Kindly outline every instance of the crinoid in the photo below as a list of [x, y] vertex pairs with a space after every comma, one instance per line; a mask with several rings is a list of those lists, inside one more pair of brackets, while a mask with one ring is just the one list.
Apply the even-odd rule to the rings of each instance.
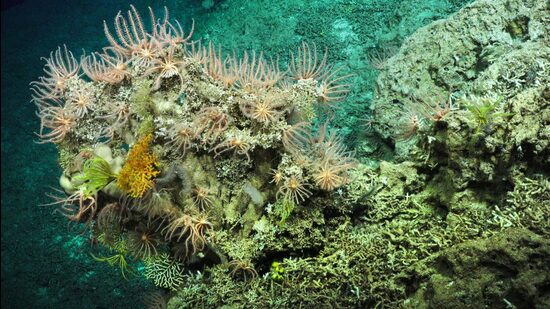
[[116, 38], [111, 32], [105, 20], [104, 23], [104, 32], [109, 42], [114, 49], [127, 57], [137, 54], [144, 53], [143, 49], [150, 48], [157, 36], [157, 20], [150, 6], [149, 9], [152, 35], [149, 33], [143, 23], [140, 15], [134, 6], [130, 5], [131, 9], [127, 11], [127, 17], [124, 16], [120, 10], [115, 18], [114, 22]]
[[300, 122], [290, 126], [282, 132], [282, 140], [284, 148], [291, 153], [298, 153], [302, 151], [309, 143], [309, 138], [311, 131], [311, 127], [309, 123], [305, 122]]
[[332, 191], [348, 182], [347, 172], [357, 164], [353, 158], [353, 152], [347, 150], [342, 140], [334, 131], [328, 132], [328, 123], [319, 128], [317, 134], [309, 137], [309, 145], [305, 154], [312, 157], [311, 168], [313, 171], [313, 177], [318, 188], [327, 191]]
[[93, 94], [84, 87], [81, 87], [72, 92], [68, 94], [68, 98], [66, 102], [66, 108], [77, 118], [82, 118], [84, 117], [94, 110], [95, 100]]
[[226, 152], [231, 151], [235, 154], [242, 155], [246, 156], [248, 162], [252, 161], [249, 153], [251, 150], [250, 142], [251, 138], [248, 132], [235, 130], [228, 134], [229, 136], [222, 142], [209, 151], [214, 152], [215, 156], [216, 157]]
[[196, 219], [195, 224], [195, 231], [196, 231], [195, 235], [193, 235], [192, 243], [195, 243], [194, 247], [199, 249], [199, 251], [203, 250], [205, 245], [206, 245], [206, 240], [205, 236], [208, 230], [211, 230], [213, 227], [212, 223], [208, 220], [207, 215], [203, 213], [199, 215]]
[[195, 133], [195, 137], [197, 138], [202, 135], [202, 139], [206, 141], [209, 140], [217, 139], [219, 135], [227, 129], [229, 125], [233, 120], [231, 116], [225, 111], [221, 107], [215, 106], [210, 106], [202, 109], [197, 113], [193, 126], [196, 128]]
[[150, 258], [158, 254], [157, 249], [160, 243], [160, 238], [155, 232], [151, 222], [149, 222], [146, 224], [141, 223], [132, 231], [128, 232], [128, 236], [127, 243], [128, 249], [133, 256], [137, 259], [145, 259]]
[[172, 252], [175, 258], [181, 261], [188, 261], [195, 253], [200, 252], [204, 250], [207, 243], [206, 238], [206, 234], [208, 230], [212, 229], [212, 225], [207, 219], [206, 215], [199, 215], [196, 219], [193, 226], [194, 231], [184, 241], [180, 241], [173, 243], [172, 248]]
[[182, 238], [188, 252], [196, 253], [204, 249], [206, 242], [205, 234], [207, 230], [211, 228], [212, 224], [204, 217], [195, 218], [186, 214], [184, 214], [174, 219], [161, 231], [167, 241], [173, 240], [180, 243]]
[[[255, 52], [252, 52], [251, 56], [249, 56], [248, 52], [245, 52], [242, 58], [238, 62], [237, 83], [241, 89], [253, 92], [264, 89], [273, 87], [283, 77], [284, 73], [279, 70], [277, 63], [272, 60], [270, 64], [264, 59], [261, 52], [257, 57]], [[232, 62], [237, 63], [236, 58]]]
[[152, 62], [151, 66], [145, 73], [145, 75], [149, 75], [153, 73], [158, 73], [154, 83], [153, 89], [159, 89], [163, 79], [168, 79], [176, 76], [179, 78], [181, 89], [183, 89], [184, 81], [180, 68], [184, 61], [174, 59], [174, 49], [168, 49], [163, 56], [159, 58], [155, 58]]
[[210, 194], [208, 189], [203, 187], [196, 187], [192, 190], [193, 198], [193, 202], [194, 202], [196, 206], [200, 207], [200, 209], [204, 211], [206, 208], [212, 206], [213, 202], [213, 201]]
[[277, 193], [277, 198], [282, 197], [287, 200], [299, 204], [307, 199], [313, 193], [307, 188], [312, 187], [300, 177], [294, 175], [284, 178], [282, 184], [279, 189]]
[[107, 120], [108, 125], [100, 130], [100, 135], [103, 137], [110, 138], [108, 139], [114, 138], [115, 134], [122, 135], [127, 127], [130, 121], [132, 114], [129, 105], [124, 102], [117, 101], [113, 102], [106, 103], [106, 109], [107, 113], [103, 116], [98, 117]]
[[283, 179], [283, 174], [280, 170], [274, 169], [271, 171], [272, 179], [270, 182], [271, 183], [275, 183], [273, 184], [279, 185], [280, 184], [282, 179]]
[[[87, 225], [91, 225], [97, 211], [97, 196], [86, 196], [83, 189], [76, 191], [67, 197], [63, 197], [52, 195], [48, 196], [54, 199], [54, 201], [43, 206], [56, 205], [60, 206], [59, 211], [71, 221], [80, 223], [84, 222]], [[59, 193], [64, 194], [60, 190]]]
[[80, 68], [80, 64], [76, 59], [71, 51], [70, 52], [64, 44], [62, 49], [60, 46], [56, 51], [51, 53], [49, 58], [42, 58], [46, 63], [44, 70], [45, 76], [39, 77], [38, 81], [31, 82], [32, 100], [40, 109], [41, 106], [48, 105], [49, 100], [60, 98], [63, 92], [66, 90], [67, 82], [70, 78], [77, 76]]
[[402, 141], [411, 139], [417, 133], [420, 128], [422, 124], [423, 120], [416, 111], [410, 108], [406, 108], [406, 110], [402, 112], [400, 119], [399, 127], [396, 136], [397, 139]]
[[109, 84], [119, 84], [127, 78], [130, 78], [131, 75], [128, 69], [129, 60], [125, 59], [121, 53], [115, 49], [108, 47], [103, 49], [103, 53], [93, 53], [87, 56], [83, 55], [81, 59], [82, 68], [84, 72], [92, 81], [105, 82]]
[[316, 172], [313, 176], [317, 186], [321, 189], [327, 191], [331, 191], [341, 186], [347, 182], [347, 178], [345, 173], [350, 167], [346, 165], [332, 165], [328, 162], [324, 162], [320, 165], [319, 165]]
[[[62, 107], [50, 106], [39, 111], [37, 114], [41, 121], [40, 132], [37, 134], [40, 139], [39, 143], [45, 143], [50, 142], [55, 143], [59, 143], [64, 140], [67, 135], [72, 131], [76, 124], [76, 116], [70, 111]], [[47, 129], [51, 130], [47, 133], [43, 131]]]
[[438, 94], [427, 95], [426, 98], [421, 100], [416, 98], [413, 98], [411, 103], [408, 104], [408, 108], [420, 115], [425, 119], [429, 121], [437, 122], [441, 121], [451, 112], [456, 110], [456, 106], [453, 105], [452, 97], [453, 99], [452, 93], [447, 96], [443, 94], [438, 93]]
[[313, 79], [318, 79], [324, 75], [327, 67], [327, 54], [326, 49], [321, 59], [318, 58], [317, 49], [315, 44], [313, 44], [313, 50], [306, 42], [302, 42], [301, 46], [296, 54], [292, 53], [290, 65], [290, 73], [296, 80]]
[[332, 103], [343, 101], [347, 96], [350, 91], [351, 83], [345, 83], [346, 80], [353, 76], [353, 74], [341, 75], [337, 74], [342, 70], [342, 67], [338, 67], [340, 68], [333, 69], [325, 74], [318, 87], [318, 102], [328, 105]]
[[194, 59], [201, 63], [210, 76], [215, 80], [219, 81], [226, 87], [230, 87], [234, 85], [238, 79], [239, 67], [235, 57], [228, 56], [223, 58], [220, 45], [216, 48], [212, 42], [209, 42], [208, 47], [202, 46], [200, 42], [192, 45], [189, 52]]
[[178, 217], [172, 219], [166, 227], [160, 232], [165, 235], [165, 239], [168, 241], [172, 239], [179, 241], [183, 238], [188, 239], [193, 231], [194, 227], [194, 218], [187, 214], [183, 214]]
[[168, 136], [170, 140], [167, 144], [170, 147], [171, 151], [183, 157], [192, 144], [195, 134], [194, 128], [190, 124], [184, 123], [177, 123], [168, 130]]
[[272, 123], [276, 121], [282, 117], [285, 111], [284, 109], [285, 103], [272, 96], [266, 93], [260, 100], [256, 101], [245, 100], [239, 106], [241, 110], [245, 116], [263, 124], [267, 124]]
[[340, 73], [343, 67], [336, 68], [332, 65], [327, 64], [327, 51], [325, 50], [322, 57], [318, 57], [315, 43], [311, 49], [307, 43], [303, 42], [301, 48], [299, 48], [296, 57], [293, 53], [290, 65], [290, 72], [296, 80], [314, 79], [319, 82], [317, 89], [317, 98], [319, 103], [327, 104], [344, 100], [349, 92], [351, 84], [343, 82], [347, 79], [354, 75], [353, 74], [341, 75]]
[[240, 278], [246, 281], [253, 279], [258, 277], [258, 273], [255, 269], [253, 265], [250, 261], [233, 260], [228, 263], [228, 267], [230, 270], [230, 275], [235, 278]]
[[152, 221], [156, 218], [165, 216], [171, 214], [174, 207], [171, 194], [165, 188], [160, 190], [152, 190], [148, 191], [144, 197], [136, 204], [136, 210], [143, 214], [147, 216], [148, 221]]
[[192, 21], [191, 28], [187, 34], [185, 32], [179, 21], [175, 19], [172, 23], [169, 19], [169, 13], [168, 8], [164, 7], [165, 11], [165, 15], [162, 22], [157, 22], [156, 38], [164, 48], [176, 49], [181, 48], [185, 48], [186, 45], [190, 45], [191, 39], [194, 32], [194, 28], [195, 24], [193, 19]]
[[104, 206], [98, 213], [96, 220], [97, 225], [96, 226], [99, 231], [103, 233], [105, 242], [110, 243], [110, 244], [114, 243], [121, 232], [124, 222], [128, 220], [131, 214], [130, 211], [126, 205], [122, 203], [114, 202], [115, 203], [110, 203]]
[[127, 208], [120, 203], [114, 202], [115, 203], [110, 203], [104, 206], [99, 212], [97, 218], [97, 225], [100, 230], [104, 230], [111, 229], [113, 225], [118, 227], [122, 222], [124, 218], [127, 211]]

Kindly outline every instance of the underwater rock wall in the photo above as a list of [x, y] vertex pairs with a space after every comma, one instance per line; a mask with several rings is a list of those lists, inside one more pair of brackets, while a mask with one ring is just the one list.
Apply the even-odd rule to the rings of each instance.
[[[446, 20], [438, 21], [420, 30], [409, 38], [399, 52], [385, 64], [379, 77], [373, 125], [380, 134], [396, 145], [399, 163], [381, 162], [377, 171], [361, 164], [350, 172], [351, 183], [342, 188], [340, 195], [313, 197], [312, 208], [302, 209], [289, 218], [282, 228], [262, 219], [256, 224], [253, 238], [265, 244], [266, 254], [259, 261], [275, 261], [263, 277], [247, 282], [232, 281], [223, 266], [211, 268], [208, 279], [189, 276], [189, 284], [170, 301], [170, 308], [229, 305], [238, 307], [281, 308], [305, 306], [348, 307], [370, 307], [453, 308], [457, 306], [528, 307], [548, 307], [549, 294], [544, 289], [550, 280], [543, 262], [549, 259], [550, 207], [550, 186], [548, 166], [548, 88], [550, 75], [548, 71], [548, 6], [537, 1], [477, 1]], [[408, 112], [413, 114], [413, 123], [402, 123]], [[472, 288], [469, 299], [462, 288], [467, 286]], [[460, 259], [470, 260], [473, 265], [460, 264]], [[495, 286], [497, 278], [504, 281], [503, 286]], [[444, 269], [445, 259], [454, 264]], [[470, 252], [469, 257], [461, 257], [463, 251]], [[284, 245], [274, 246], [272, 241], [279, 241]], [[518, 255], [503, 248], [514, 248]], [[488, 277], [483, 274], [497, 272]]]
[[[492, 114], [514, 113], [516, 120], [510, 114], [512, 127], [502, 129], [512, 135], [506, 137], [506, 152], [522, 146], [522, 155], [548, 158], [548, 133], [542, 125], [548, 122], [548, 115], [544, 113], [535, 117], [539, 118], [525, 117], [529, 122], [519, 122], [517, 101], [534, 101], [530, 104], [523, 104], [522, 109], [548, 110], [548, 69], [550, 54], [548, 20], [549, 12], [548, 3], [544, 1], [476, 1], [448, 19], [437, 21], [419, 30], [405, 41], [398, 54], [390, 59], [378, 78], [376, 98], [371, 108], [375, 115], [374, 127], [376, 131], [396, 145], [397, 156], [405, 156], [411, 149], [410, 139], [418, 129], [442, 116], [437, 114], [445, 111], [447, 102], [451, 101], [450, 109], [464, 109], [482, 99], [493, 105], [489, 107]], [[476, 119], [480, 121], [496, 121], [498, 117], [493, 115], [490, 119]], [[477, 126], [473, 119], [469, 126], [478, 129], [488, 129]]]
[[548, 275], [550, 268], [548, 261], [550, 246], [549, 239], [524, 229], [514, 228], [484, 240], [466, 242], [441, 252], [431, 264], [429, 281], [416, 292], [417, 302], [414, 298], [408, 303], [411, 307], [426, 306], [436, 308], [451, 308], [470, 307], [474, 304], [483, 304], [489, 307], [546, 308], [550, 302], [550, 295], [544, 291], [548, 286]]

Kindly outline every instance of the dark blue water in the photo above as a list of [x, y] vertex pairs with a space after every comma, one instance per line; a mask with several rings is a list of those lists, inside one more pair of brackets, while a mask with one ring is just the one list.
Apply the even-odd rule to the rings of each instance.
[[[39, 128], [39, 123], [35, 115], [35, 106], [29, 102], [28, 84], [41, 74], [43, 63], [39, 57], [46, 56], [60, 44], [66, 43], [73, 51], [98, 49], [106, 43], [101, 25], [103, 19], [111, 20], [118, 10], [128, 8], [128, 1], [24, 1], [2, 11], [1, 26], [1, 63], [2, 179], [1, 212], [2, 262], [1, 266], [2, 284], [2, 308], [138, 308], [142, 306], [142, 295], [154, 287], [137, 277], [125, 282], [116, 270], [94, 262], [88, 254], [91, 245], [81, 236], [78, 228], [67, 226], [67, 221], [50, 207], [38, 205], [50, 202], [46, 194], [52, 192], [57, 183], [60, 170], [56, 162], [56, 147], [52, 144], [37, 144], [35, 133]], [[134, 3], [144, 9], [146, 4]]]

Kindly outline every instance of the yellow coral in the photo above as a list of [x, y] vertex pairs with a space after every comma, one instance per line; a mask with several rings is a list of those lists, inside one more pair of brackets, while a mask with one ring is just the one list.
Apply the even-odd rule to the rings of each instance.
[[142, 197], [145, 192], [153, 186], [153, 178], [159, 174], [158, 167], [159, 165], [157, 157], [149, 152], [149, 146], [152, 139], [152, 135], [148, 134], [138, 141], [131, 149], [117, 179], [117, 185], [132, 197], [137, 198]]

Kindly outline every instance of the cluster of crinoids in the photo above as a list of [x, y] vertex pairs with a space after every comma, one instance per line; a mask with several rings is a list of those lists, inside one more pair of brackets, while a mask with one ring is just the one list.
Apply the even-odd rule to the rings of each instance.
[[[351, 154], [326, 124], [316, 128], [311, 125], [319, 112], [344, 99], [349, 89], [348, 76], [327, 63], [327, 55], [304, 43], [290, 59], [287, 70], [280, 70], [278, 60], [268, 60], [260, 54], [246, 52], [239, 58], [235, 54], [223, 56], [220, 47], [191, 40], [192, 30], [185, 34], [179, 22], [170, 20], [166, 8], [163, 18], [157, 18], [149, 7], [150, 25], [146, 24], [132, 5], [127, 14], [118, 13], [113, 27], [104, 22], [104, 30], [110, 45], [101, 51], [81, 56], [80, 61], [63, 45], [46, 58], [45, 75], [32, 83], [33, 101], [37, 106], [41, 124], [39, 135], [40, 141], [56, 143], [60, 153], [60, 163], [64, 170], [60, 183], [68, 197], [60, 197], [55, 202], [72, 221], [84, 223], [101, 242], [117, 252], [113, 258], [97, 258], [125, 267], [124, 258], [127, 254], [155, 265], [152, 269], [166, 269], [166, 259], [188, 263], [210, 247], [208, 235], [212, 229], [223, 228], [224, 224], [238, 224], [238, 218], [232, 221], [223, 209], [232, 197], [240, 194], [246, 196], [243, 203], [250, 203], [262, 212], [267, 204], [282, 201], [293, 206], [304, 205], [314, 192], [333, 191], [348, 182], [347, 172], [354, 164]], [[175, 278], [170, 283], [162, 273], [158, 285], [174, 288]]]

